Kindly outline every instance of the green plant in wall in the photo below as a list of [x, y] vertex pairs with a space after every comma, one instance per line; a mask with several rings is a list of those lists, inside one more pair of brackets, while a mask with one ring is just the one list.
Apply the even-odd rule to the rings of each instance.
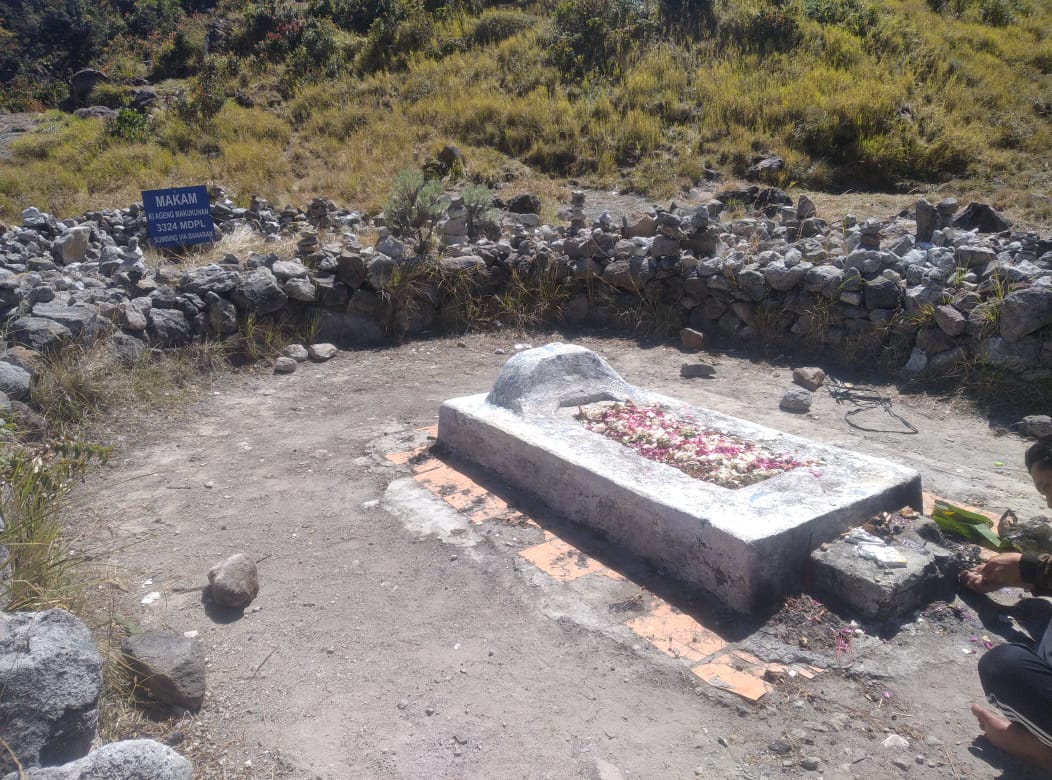
[[493, 206], [493, 195], [489, 188], [481, 184], [476, 184], [465, 188], [462, 195], [466, 212], [466, 219], [469, 239], [473, 241], [484, 235], [492, 236], [495, 232], [499, 234], [500, 224], [500, 211]]
[[397, 236], [414, 238], [416, 242], [416, 251], [423, 256], [431, 249], [435, 227], [448, 204], [440, 183], [433, 180], [426, 180], [422, 171], [415, 169], [405, 169], [395, 175], [384, 211], [385, 222]]

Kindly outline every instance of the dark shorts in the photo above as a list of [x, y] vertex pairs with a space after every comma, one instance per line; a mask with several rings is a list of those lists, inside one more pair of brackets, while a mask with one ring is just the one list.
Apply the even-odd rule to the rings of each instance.
[[1033, 648], [1018, 644], [1001, 645], [987, 652], [979, 661], [978, 668], [981, 683], [990, 703], [998, 707], [1010, 721], [1018, 724], [1033, 734], [1048, 747], [1052, 748], [1052, 623], [1050, 623], [1038, 645]]

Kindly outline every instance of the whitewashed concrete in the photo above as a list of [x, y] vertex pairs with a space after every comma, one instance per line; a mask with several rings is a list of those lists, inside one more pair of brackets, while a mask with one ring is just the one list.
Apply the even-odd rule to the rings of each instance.
[[[646, 559], [686, 585], [707, 590], [733, 609], [743, 612], [762, 610], [801, 584], [809, 554], [815, 547], [876, 513], [908, 506], [921, 507], [921, 482], [918, 472], [889, 461], [823, 445], [628, 385], [598, 354], [572, 345], [554, 344], [517, 354], [504, 366], [491, 393], [448, 400], [440, 407], [438, 443], [450, 452], [496, 474], [516, 488], [537, 496], [561, 516], [589, 528]], [[672, 467], [647, 460], [625, 446], [587, 430], [573, 418], [577, 404], [628, 399], [640, 404], [664, 404], [678, 415], [693, 418], [700, 427], [720, 431], [820, 465], [796, 469], [741, 489], [728, 489], [694, 479]]]

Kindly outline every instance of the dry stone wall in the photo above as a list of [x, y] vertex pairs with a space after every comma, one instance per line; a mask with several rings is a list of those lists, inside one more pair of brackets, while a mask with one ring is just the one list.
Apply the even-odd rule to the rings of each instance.
[[[213, 190], [212, 213], [218, 235], [249, 229], [268, 237], [295, 237], [295, 250], [285, 254], [255, 252], [184, 271], [165, 263], [153, 268], [143, 256], [147, 224], [140, 204], [61, 220], [31, 207], [22, 212], [22, 224], [0, 234], [0, 312], [10, 344], [48, 353], [69, 342], [105, 339], [122, 359], [137, 360], [147, 348], [175, 348], [195, 340], [233, 336], [248, 316], [314, 320], [319, 339], [344, 345], [369, 344], [462, 327], [473, 312], [506, 310], [520, 302], [544, 303], [551, 318], [568, 325], [615, 324], [650, 316], [673, 330], [688, 325], [726, 343], [760, 340], [790, 348], [807, 346], [849, 359], [873, 361], [907, 375], [951, 376], [965, 368], [985, 367], [1028, 382], [1052, 381], [1052, 237], [1017, 230], [991, 207], [974, 203], [962, 210], [952, 198], [933, 205], [926, 202], [889, 219], [822, 218], [806, 196], [794, 201], [777, 189], [753, 187], [720, 192], [715, 199], [633, 214], [586, 216], [585, 194], [577, 192], [556, 225], [542, 224], [536, 197], [521, 197], [506, 206], [501, 235], [467, 242], [462, 205], [456, 198], [436, 234], [446, 239], [437, 253], [422, 258], [374, 221], [318, 198], [306, 209], [276, 207], [255, 197], [247, 208], [236, 207], [220, 189]], [[375, 246], [362, 246], [357, 236], [365, 227], [380, 228]]]

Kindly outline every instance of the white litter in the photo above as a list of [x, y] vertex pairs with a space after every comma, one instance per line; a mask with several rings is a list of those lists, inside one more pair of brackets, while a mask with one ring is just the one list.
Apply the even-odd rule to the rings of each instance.
[[900, 552], [882, 543], [881, 545], [869, 544], [858, 544], [857, 548], [859, 556], [872, 560], [878, 564], [881, 568], [903, 568], [907, 566], [907, 562]]
[[161, 592], [153, 591], [148, 594], [142, 598], [141, 603], [144, 605], [149, 605], [161, 598]]

